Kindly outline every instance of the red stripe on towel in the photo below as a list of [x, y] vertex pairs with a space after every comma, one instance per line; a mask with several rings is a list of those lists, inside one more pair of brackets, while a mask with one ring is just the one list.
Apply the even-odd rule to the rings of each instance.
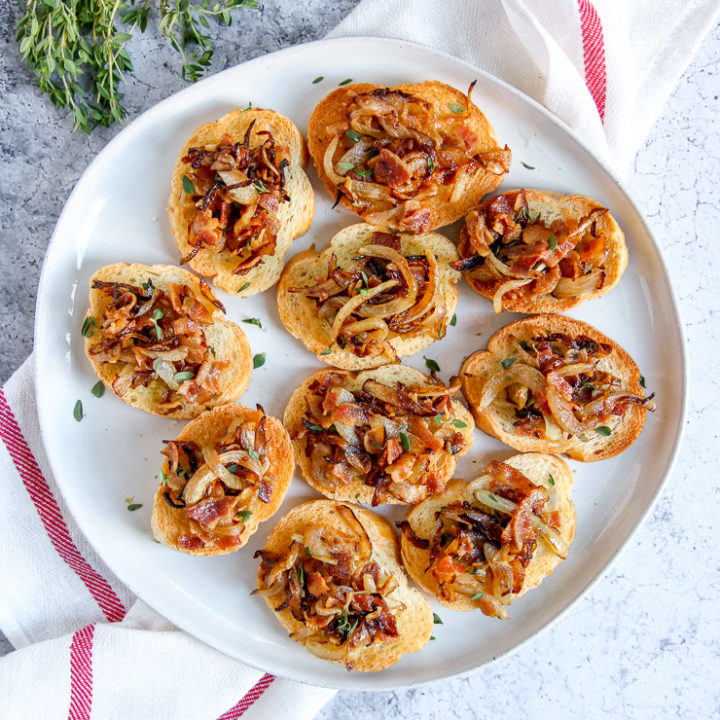
[[125, 616], [126, 609], [110, 585], [82, 556], [74, 543], [56, 500], [33, 455], [5, 398], [4, 390], [0, 388], [0, 435], [31, 498], [52, 544], [59, 555], [82, 581], [109, 622], [119, 621]]
[[70, 706], [68, 720], [90, 720], [91, 716], [93, 689], [93, 679], [92, 658], [94, 633], [95, 625], [90, 625], [74, 633], [70, 649], [70, 681], [71, 687]]
[[258, 681], [238, 703], [223, 714], [217, 720], [235, 720], [243, 715], [264, 693], [275, 678], [274, 675], [266, 674]]
[[586, 85], [594, 101], [601, 119], [604, 123], [607, 88], [607, 80], [603, 28], [598, 14], [592, 3], [588, 0], [577, 0], [578, 4], [583, 47]]

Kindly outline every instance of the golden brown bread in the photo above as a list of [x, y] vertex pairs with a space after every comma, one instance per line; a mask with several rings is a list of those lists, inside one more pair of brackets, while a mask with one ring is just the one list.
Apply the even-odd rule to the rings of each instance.
[[566, 195], [542, 190], [522, 189], [503, 193], [487, 200], [469, 213], [461, 233], [459, 252], [462, 259], [454, 266], [460, 270], [467, 269], [464, 273], [473, 290], [492, 299], [496, 313], [504, 310], [526, 313], [563, 312], [586, 300], [605, 294], [617, 284], [627, 265], [628, 255], [623, 233], [609, 211], [592, 198], [579, 195]]
[[456, 467], [458, 456], [465, 454], [472, 444], [474, 423], [470, 414], [461, 403], [451, 398], [455, 391], [438, 384], [416, 369], [401, 365], [391, 365], [357, 373], [328, 369], [315, 372], [296, 388], [288, 403], [283, 420], [293, 440], [296, 459], [303, 477], [309, 484], [324, 495], [333, 499], [377, 505], [381, 503], [398, 504], [421, 502], [428, 494], [441, 493]]
[[84, 326], [86, 354], [99, 378], [125, 402], [146, 412], [174, 419], [191, 419], [204, 410], [236, 399], [247, 389], [252, 373], [252, 354], [246, 337], [238, 326], [224, 319], [224, 309], [206, 283], [188, 271], [175, 266], [118, 263], [100, 269], [91, 277], [88, 310]]
[[[202, 275], [211, 278], [216, 286], [230, 293], [248, 296], [265, 290], [276, 282], [282, 271], [285, 255], [293, 240], [308, 231], [314, 215], [314, 194], [303, 168], [307, 161], [307, 150], [301, 133], [289, 119], [274, 111], [257, 108], [233, 111], [214, 122], [204, 124], [193, 133], [181, 151], [173, 172], [168, 212], [172, 234], [182, 256], [192, 268]], [[199, 216], [197, 206], [208, 206]], [[224, 151], [218, 159], [218, 146]], [[247, 132], [247, 149], [243, 147]], [[191, 156], [195, 162], [186, 162]]]
[[499, 146], [491, 125], [479, 109], [468, 100], [473, 85], [467, 95], [443, 83], [429, 81], [418, 84], [388, 88], [367, 83], [347, 85], [334, 91], [319, 103], [313, 112], [308, 125], [308, 146], [316, 168], [330, 195], [372, 225], [408, 232], [427, 232], [460, 219], [488, 193], [496, 189], [509, 169], [511, 156], [510, 149]]
[[[359, 671], [378, 671], [396, 663], [403, 654], [419, 651], [430, 640], [433, 624], [432, 611], [420, 592], [410, 587], [400, 564], [398, 542], [390, 526], [381, 518], [362, 508], [329, 500], [313, 500], [294, 508], [282, 518], [272, 532], [264, 549], [255, 554], [263, 558], [258, 574], [258, 586], [274, 615], [290, 633], [290, 637], [300, 642], [314, 655]], [[324, 614], [315, 613], [318, 606]]]
[[[329, 247], [317, 254], [313, 248], [297, 255], [289, 261], [277, 286], [278, 312], [285, 327], [322, 361], [332, 366], [355, 370], [376, 367], [415, 354], [445, 335], [457, 304], [456, 283], [460, 275], [448, 265], [458, 257], [454, 244], [438, 233], [390, 235], [364, 223], [342, 229], [332, 240]], [[397, 264], [411, 262], [405, 272], [414, 276], [417, 292], [411, 297], [403, 276], [398, 280]], [[340, 322], [339, 316], [352, 306], [356, 308]], [[402, 258], [392, 262], [394, 248], [398, 249]], [[397, 312], [392, 309], [394, 302], [405, 303]], [[423, 279], [418, 284], [414, 271]], [[360, 326], [361, 322], [370, 323], [372, 327]], [[378, 258], [377, 253], [385, 253], [385, 257]], [[381, 304], [385, 309], [379, 316]], [[376, 286], [381, 289], [376, 297]]]
[[[536, 453], [514, 455], [502, 463], [491, 462], [482, 475], [471, 483], [454, 479], [443, 495], [428, 499], [411, 510], [402, 526], [401, 548], [404, 566], [412, 578], [426, 591], [436, 596], [442, 604], [455, 610], [481, 609], [486, 615], [507, 618], [504, 606], [540, 584], [564, 558], [574, 535], [575, 511], [569, 496], [572, 484], [572, 474], [566, 463], [556, 456]], [[487, 502], [502, 506], [508, 497], [515, 506], [501, 512]], [[540, 519], [550, 531], [545, 536], [531, 524]], [[477, 490], [487, 493], [481, 502], [476, 495]]]
[[616, 455], [635, 441], [641, 432], [648, 409], [654, 409], [653, 396], [646, 398], [640, 385], [640, 374], [636, 364], [624, 349], [587, 323], [561, 316], [546, 314], [525, 318], [503, 327], [490, 338], [487, 350], [475, 352], [466, 359], [460, 373], [463, 391], [479, 428], [517, 450], [566, 453], [571, 458], [587, 462], [605, 459]]
[[[267, 415], [260, 409], [250, 409], [235, 402], [207, 411], [185, 426], [177, 438], [166, 445], [160, 484], [155, 498], [152, 517], [153, 536], [160, 542], [174, 549], [195, 555], [206, 556], [232, 552], [244, 546], [259, 524], [273, 515], [282, 503], [292, 478], [294, 466], [293, 450], [289, 437], [279, 420]], [[224, 470], [217, 470], [218, 463]]]

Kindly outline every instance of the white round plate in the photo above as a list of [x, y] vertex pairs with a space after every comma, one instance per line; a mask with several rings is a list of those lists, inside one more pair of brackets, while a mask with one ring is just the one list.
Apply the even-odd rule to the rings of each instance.
[[[261, 57], [207, 79], [161, 102], [122, 131], [96, 158], [79, 181], [65, 207], [50, 244], [41, 277], [35, 332], [37, 401], [44, 442], [56, 480], [81, 530], [118, 577], [162, 615], [215, 648], [268, 672], [318, 685], [352, 689], [383, 689], [412, 685], [461, 673], [488, 663], [529, 639], [565, 610], [607, 566], [649, 509], [673, 461], [682, 425], [685, 383], [683, 341], [676, 306], [661, 257], [642, 218], [612, 173], [549, 113], [517, 91], [461, 61], [427, 48], [399, 41], [361, 38], [314, 42]], [[637, 362], [659, 404], [638, 441], [618, 458], [592, 464], [573, 463], [578, 528], [567, 560], [538, 588], [509, 607], [510, 621], [491, 620], [480, 613], [456, 613], [432, 603], [445, 624], [436, 626], [434, 642], [379, 674], [352, 673], [313, 657], [289, 638], [261, 597], [251, 597], [258, 565], [252, 553], [263, 546], [274, 520], [264, 523], [245, 548], [228, 556], [197, 559], [154, 542], [149, 528], [152, 504], [164, 440], [174, 438], [183, 425], [132, 409], [109, 392], [99, 400], [89, 393], [96, 379], [85, 355], [80, 329], [86, 309], [89, 277], [100, 267], [114, 262], [177, 263], [179, 258], [169, 230], [166, 212], [171, 172], [181, 147], [194, 128], [250, 103], [286, 114], [304, 131], [314, 105], [347, 78], [393, 85], [436, 79], [464, 90], [477, 78], [473, 98], [513, 153], [513, 164], [503, 188], [524, 186], [591, 195], [610, 208], [627, 235], [631, 262], [618, 287], [608, 295], [580, 306], [571, 315], [589, 322], [621, 344]], [[294, 386], [323, 365], [279, 323], [273, 290], [242, 300], [218, 292], [230, 318], [242, 326], [255, 353], [266, 353], [266, 363], [255, 371], [242, 403], [252, 406], [259, 401], [270, 414], [280, 418]], [[484, 346], [492, 333], [518, 316], [493, 314], [490, 301], [472, 292], [462, 280], [456, 326], [424, 353], [439, 363], [444, 380], [458, 372], [464, 356]], [[288, 258], [314, 244], [322, 250], [338, 230], [358, 220], [347, 210], [337, 207], [309, 168], [318, 204], [312, 229], [291, 247]], [[489, 460], [515, 453], [476, 429], [473, 448], [459, 463], [457, 477], [474, 478]], [[276, 518], [315, 493], [297, 476]], [[81, 398], [86, 416], [80, 423], [73, 420], [73, 406]], [[404, 516], [402, 507], [380, 511], [392, 521]], [[263, 329], [239, 322], [252, 316], [262, 319]], [[143, 507], [128, 513], [127, 497]], [[407, 363], [424, 369], [422, 354]], [[457, 226], [443, 231], [456, 239]]]

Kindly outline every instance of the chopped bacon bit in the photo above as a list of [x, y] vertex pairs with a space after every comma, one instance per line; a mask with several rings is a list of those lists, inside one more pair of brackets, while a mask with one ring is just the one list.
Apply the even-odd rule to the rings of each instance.
[[374, 177], [376, 180], [392, 187], [407, 182], [410, 178], [410, 174], [403, 161], [394, 153], [384, 148], [380, 150], [374, 168]]
[[400, 235], [382, 232], [373, 232], [372, 237], [372, 244], [376, 245], [380, 245], [392, 248], [398, 252], [401, 252], [401, 244]]
[[319, 571], [314, 571], [308, 575], [307, 584], [307, 589], [314, 597], [318, 598], [329, 592], [329, 588], [325, 580]]
[[431, 227], [436, 223], [436, 215], [435, 211], [429, 208], [423, 208], [405, 214], [399, 223], [399, 229], [406, 231], [410, 231], [416, 233], [421, 233], [428, 232]]
[[191, 506], [187, 510], [188, 517], [196, 521], [209, 530], [212, 530], [220, 520], [231, 513], [236, 502], [235, 498], [226, 496], [219, 498], [212, 497]]
[[201, 538], [196, 536], [191, 536], [183, 535], [178, 538], [178, 543], [183, 549], [190, 550], [195, 550], [204, 547], [205, 543]]
[[271, 500], [273, 490], [272, 486], [263, 480], [260, 484], [257, 497], [262, 502], [268, 504]]

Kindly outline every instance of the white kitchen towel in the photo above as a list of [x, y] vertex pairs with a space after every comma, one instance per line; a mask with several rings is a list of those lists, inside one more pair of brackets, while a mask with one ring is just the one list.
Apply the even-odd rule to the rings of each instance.
[[180, 631], [131, 594], [101, 561], [76, 527], [51, 476], [42, 445], [36, 410], [31, 356], [0, 391], [0, 628], [18, 650], [0, 659], [0, 716], [15, 720], [68, 718], [72, 720], [144, 718], [166, 718], [194, 720], [288, 718], [310, 720], [335, 692], [277, 678], [244, 665]]
[[456, 56], [511, 84], [545, 106], [574, 130], [596, 152], [610, 162], [619, 175], [623, 175], [701, 41], [717, 19], [720, 7], [717, 0], [365, 0], [328, 36], [379, 36], [419, 42]]

